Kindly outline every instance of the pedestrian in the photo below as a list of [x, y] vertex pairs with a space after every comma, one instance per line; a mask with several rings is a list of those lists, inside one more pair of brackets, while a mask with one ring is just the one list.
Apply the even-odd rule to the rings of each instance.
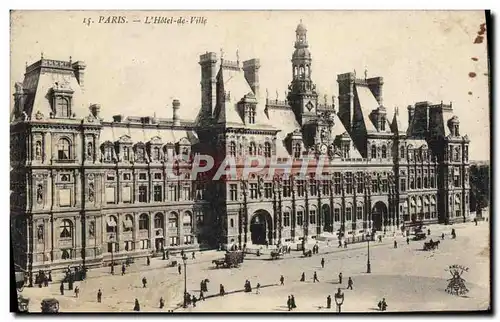
[[443, 232], [441, 236], [441, 237], [443, 241], [445, 236]]
[[340, 238], [338, 241], [338, 248], [341, 248], [342, 246], [342, 242]]
[[305, 273], [303, 272], [301, 276], [301, 277], [300, 281], [303, 282], [305, 281]]
[[315, 270], [313, 277], [313, 283], [317, 282], [315, 281], [319, 282], [319, 279], [317, 278], [317, 274]]
[[260, 285], [261, 287], [260, 283], [257, 283], [256, 288], [256, 294], [260, 294]]
[[394, 240], [394, 248], [397, 248], [397, 242], [398, 241]]
[[122, 270], [121, 268], [122, 273], [122, 277], [125, 273], [126, 271], [126, 266], [123, 262], [122, 266]]
[[102, 293], [101, 289], [99, 289], [97, 295], [97, 299], [98, 303], [101, 303], [102, 297]]
[[48, 274], [48, 281], [51, 282], [52, 282], [52, 278], [51, 271], [49, 271]]
[[324, 268], [325, 262], [324, 258], [321, 259], [321, 264], [322, 268]]
[[281, 275], [280, 280], [280, 285], [284, 285], [284, 277], [285, 276]]
[[296, 304], [294, 295], [291, 295], [291, 305], [292, 309], [295, 309], [297, 307]]
[[64, 295], [64, 284], [65, 283], [61, 282], [60, 287], [60, 294], [63, 295]]
[[379, 301], [378, 306], [381, 311], [385, 311], [387, 308], [387, 304], [385, 300], [385, 298], [383, 298], [382, 301]]
[[382, 241], [382, 235], [379, 235], [378, 238], [379, 243], [383, 242]]
[[146, 261], [147, 266], [150, 266], [150, 260], [149, 256], [147, 256]]
[[142, 281], [143, 287], [144, 288], [146, 288], [147, 284], [147, 280], [146, 277], [143, 277]]
[[47, 276], [45, 274], [43, 278], [44, 286], [47, 287], [48, 287], [49, 283], [49, 280]]
[[409, 237], [406, 237], [407, 246], [408, 245], [409, 245], [410, 240]]
[[203, 289], [200, 290], [199, 299], [205, 301], [205, 299]]
[[180, 276], [181, 273], [181, 264], [178, 264], [178, 272]]
[[329, 294], [327, 297], [327, 309], [330, 309], [331, 307], [331, 297]]
[[138, 299], [135, 299], [134, 307], [133, 310], [136, 311], [140, 311], [140, 305]]
[[78, 298], [79, 294], [79, 288], [77, 285], [74, 289], [75, 297]]
[[291, 311], [292, 307], [291, 301], [291, 297], [289, 296], [288, 295], [287, 303], [288, 311]]
[[339, 276], [339, 284], [342, 284], [342, 272], [340, 272], [338, 278]]
[[166, 253], [166, 260], [169, 260], [169, 250], [167, 250]]
[[348, 244], [346, 239], [345, 241], [344, 239], [344, 248], [347, 248], [347, 244]]
[[479, 225], [478, 224], [478, 222], [477, 218], [474, 218], [475, 226]]
[[161, 310], [164, 306], [164, 299], [161, 297], [159, 301], [159, 307]]
[[192, 259], [197, 259], [195, 257], [195, 253], [193, 250], [192, 255]]
[[431, 231], [429, 228], [427, 231], [427, 235], [430, 236], [431, 232]]
[[196, 307], [197, 297], [196, 299], [195, 295], [192, 295], [191, 301], [193, 305], [193, 307]]
[[225, 294], [225, 290], [223, 284], [220, 284], [220, 296], [224, 296]]
[[181, 254], [180, 252], [181, 258], [184, 258], [184, 254], [185, 256], [184, 251], [185, 250], [181, 250]]
[[349, 289], [353, 290], [353, 281], [351, 277], [349, 277], [348, 280], [348, 284], [347, 289]]

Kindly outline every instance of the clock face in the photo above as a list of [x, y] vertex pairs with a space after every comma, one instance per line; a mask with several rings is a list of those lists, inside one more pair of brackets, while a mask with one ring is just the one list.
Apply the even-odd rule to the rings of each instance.
[[320, 150], [323, 154], [327, 152], [327, 147], [324, 143], [322, 146], [321, 144]]

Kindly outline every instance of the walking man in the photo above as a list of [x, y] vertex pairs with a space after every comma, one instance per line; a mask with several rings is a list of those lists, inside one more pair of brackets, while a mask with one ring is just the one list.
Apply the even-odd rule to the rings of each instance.
[[99, 289], [97, 295], [97, 299], [98, 303], [101, 303], [102, 297], [102, 293], [101, 289]]
[[339, 284], [342, 284], [342, 272], [340, 272], [338, 278], [339, 276]]
[[146, 261], [147, 266], [150, 266], [150, 259], [148, 255]]
[[159, 301], [159, 307], [161, 310], [164, 306], [164, 299], [161, 297]]
[[181, 264], [178, 264], [178, 272], [180, 276], [181, 273]]
[[260, 283], [257, 283], [256, 288], [256, 294], [260, 294], [260, 285], [261, 287]]
[[225, 294], [225, 290], [223, 285], [221, 283], [220, 286], [220, 296], [224, 296]]
[[325, 262], [324, 258], [321, 259], [321, 264], [322, 268], [324, 268]]
[[319, 280], [318, 280], [316, 271], [315, 270], [313, 277], [313, 283], [317, 282], [315, 281], [319, 282]]
[[205, 299], [203, 289], [200, 290], [199, 299], [205, 301]]
[[301, 276], [301, 277], [300, 281], [303, 282], [305, 281], [305, 273], [303, 272]]
[[280, 285], [284, 285], [284, 277], [285, 276], [281, 275], [280, 280]]
[[291, 295], [291, 305], [292, 309], [296, 308], [297, 307], [296, 304], [295, 300], [294, 295]]
[[291, 301], [291, 297], [289, 296], [288, 295], [287, 303], [288, 311], [291, 311], [292, 307]]
[[125, 264], [122, 264], [122, 276], [125, 274], [126, 268]]
[[353, 290], [353, 281], [351, 277], [349, 277], [348, 280], [348, 284], [347, 289], [349, 289]]
[[195, 257], [195, 253], [193, 250], [192, 255], [192, 259], [197, 259]]
[[140, 305], [138, 299], [135, 299], [134, 307], [133, 310], [136, 311], [140, 311]]
[[444, 240], [444, 236], [445, 236], [443, 232], [441, 236], [442, 240]]
[[394, 240], [394, 248], [397, 248], [397, 242], [398, 241]]
[[329, 294], [327, 297], [327, 309], [330, 309], [331, 307], [331, 297]]
[[79, 295], [79, 289], [77, 285], [74, 290], [75, 296], [77, 299]]
[[65, 283], [61, 282], [60, 287], [60, 294], [63, 295], [64, 295], [64, 284]]
[[407, 246], [408, 245], [409, 245], [410, 240], [409, 237], [406, 237]]
[[147, 282], [146, 276], [145, 278], [144, 276], [142, 280], [143, 288], [146, 288]]

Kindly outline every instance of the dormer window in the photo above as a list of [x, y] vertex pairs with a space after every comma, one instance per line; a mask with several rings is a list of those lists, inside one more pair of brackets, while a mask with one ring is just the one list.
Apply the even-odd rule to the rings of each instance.
[[251, 142], [249, 146], [249, 155], [253, 156], [257, 154], [257, 148], [255, 142]]
[[111, 142], [107, 142], [103, 144], [103, 162], [109, 163], [113, 162], [113, 146]]
[[265, 142], [264, 145], [264, 157], [271, 157], [272, 152], [271, 151], [271, 144], [269, 142]]
[[380, 120], [380, 131], [385, 131], [385, 122], [386, 124], [385, 119], [383, 116]]
[[372, 145], [371, 148], [371, 157], [372, 159], [376, 159], [377, 157], [377, 149], [375, 145]]
[[158, 147], [153, 147], [152, 152], [152, 158], [154, 161], [158, 161], [160, 158], [160, 148]]
[[230, 142], [229, 151], [229, 155], [232, 156], [236, 156], [236, 143], [233, 141]]
[[56, 116], [58, 117], [62, 117], [66, 118], [71, 116], [70, 106], [69, 103], [69, 99], [64, 97], [57, 97], [56, 100]]
[[51, 90], [52, 108], [55, 117], [60, 118], [68, 118], [72, 116], [72, 100], [73, 90], [67, 87], [70, 84], [60, 83], [56, 82]]
[[58, 159], [61, 160], [69, 160], [70, 158], [70, 142], [69, 140], [65, 138], [61, 138], [58, 143]]
[[136, 146], [135, 154], [135, 158], [137, 162], [145, 162], [145, 153], [144, 146], [141, 144]]
[[124, 146], [123, 149], [123, 160], [126, 161], [130, 161], [130, 147], [126, 146]]
[[256, 112], [255, 111], [255, 107], [254, 105], [246, 104], [245, 107], [245, 113], [247, 116], [247, 120], [248, 124], [255, 124], [255, 116]]
[[454, 136], [459, 136], [459, 126], [460, 125], [456, 124], [454, 126]]
[[301, 156], [301, 147], [300, 143], [297, 142], [294, 146], [293, 152], [294, 156], [294, 158], [300, 158]]

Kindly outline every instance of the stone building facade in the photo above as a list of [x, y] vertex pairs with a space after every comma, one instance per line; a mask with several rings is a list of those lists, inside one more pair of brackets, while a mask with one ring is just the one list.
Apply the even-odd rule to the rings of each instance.
[[[324, 232], [340, 232], [353, 235], [370, 230], [397, 230], [416, 222], [429, 223], [464, 221], [469, 217], [469, 183], [468, 138], [460, 133], [458, 118], [453, 115], [452, 104], [421, 102], [408, 106], [409, 125], [402, 127], [397, 107], [391, 119], [383, 102], [383, 77], [360, 77], [352, 72], [338, 75], [338, 107], [334, 98], [320, 97], [312, 78], [312, 57], [308, 48], [307, 31], [302, 22], [297, 28], [291, 67], [292, 78], [285, 100], [272, 99], [259, 88], [260, 60], [229, 61], [210, 51], [200, 56], [201, 78], [201, 107], [195, 120], [179, 120], [180, 101], [172, 101], [173, 114], [171, 120], [148, 116], [115, 116], [107, 122], [100, 117], [100, 104], [88, 104], [84, 87], [85, 63], [43, 59], [26, 68], [24, 82], [16, 84], [11, 125], [11, 222], [15, 262], [31, 271], [46, 267], [60, 268], [75, 264], [95, 265], [132, 256], [141, 256], [165, 249], [178, 250], [207, 246], [279, 243], [317, 237]], [[214, 170], [192, 177], [192, 159], [196, 154], [207, 154], [215, 158], [215, 170], [230, 156], [239, 172], [248, 158], [259, 156], [266, 160], [265, 168], [246, 177], [213, 179]], [[306, 161], [308, 166], [305, 174], [298, 174]], [[284, 165], [290, 165], [291, 172], [286, 176]], [[269, 168], [276, 170], [269, 176]]]

